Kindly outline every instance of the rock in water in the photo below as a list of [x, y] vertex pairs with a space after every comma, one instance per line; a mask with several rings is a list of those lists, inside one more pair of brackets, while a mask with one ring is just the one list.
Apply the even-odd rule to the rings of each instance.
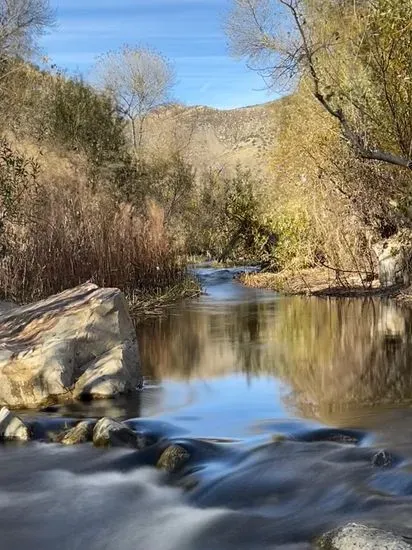
[[135, 389], [141, 381], [136, 333], [123, 296], [119, 290], [99, 288], [93, 284], [85, 284], [36, 303], [11, 310], [0, 316], [0, 404], [16, 407], [36, 407], [58, 397], [75, 398], [108, 398]]
[[4, 406], [0, 411], [0, 438], [6, 440], [19, 440], [26, 441], [30, 439], [30, 431], [28, 427], [24, 424], [22, 420], [11, 412]]
[[379, 277], [379, 281], [383, 287], [389, 287], [399, 285], [408, 285], [410, 282], [410, 263], [412, 258], [411, 235], [408, 231], [393, 236], [383, 241], [376, 243], [373, 248], [377, 257]]
[[353, 523], [329, 532], [318, 539], [316, 547], [325, 550], [411, 550], [411, 546], [401, 537], [389, 532], [374, 528], [354, 523]]
[[93, 442], [95, 446], [123, 446], [135, 448], [140, 448], [140, 440], [138, 435], [132, 430], [122, 423], [109, 418], [102, 418], [96, 424], [93, 431]]
[[157, 464], [157, 468], [162, 469], [170, 473], [175, 473], [183, 468], [183, 467], [190, 458], [190, 455], [186, 449], [179, 445], [171, 445], [163, 452]]
[[93, 435], [94, 423], [87, 421], [82, 421], [74, 427], [67, 431], [61, 439], [61, 443], [65, 445], [73, 445], [80, 444], [92, 441]]
[[388, 468], [395, 464], [395, 459], [392, 454], [388, 452], [385, 450], [379, 450], [372, 458], [372, 465], [375, 467], [384, 468]]

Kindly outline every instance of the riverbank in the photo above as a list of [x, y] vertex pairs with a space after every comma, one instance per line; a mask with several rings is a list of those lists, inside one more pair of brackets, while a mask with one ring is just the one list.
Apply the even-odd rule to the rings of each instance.
[[278, 273], [268, 272], [244, 273], [239, 276], [239, 281], [247, 287], [267, 289], [289, 295], [302, 295], [332, 297], [388, 297], [393, 298], [403, 303], [412, 302], [412, 287], [405, 288], [399, 287], [382, 288], [377, 280], [365, 281], [357, 274], [346, 274], [338, 277], [335, 272], [325, 268], [309, 268], [296, 271], [285, 270]]
[[[198, 297], [202, 291], [199, 281], [194, 277], [188, 275], [178, 282], [164, 289], [154, 289], [151, 291], [127, 291], [124, 293], [128, 308], [133, 319], [140, 321], [152, 316], [163, 315], [167, 309], [181, 301]], [[16, 307], [29, 304], [24, 302], [14, 301], [10, 300], [0, 300], [0, 314], [4, 313]]]

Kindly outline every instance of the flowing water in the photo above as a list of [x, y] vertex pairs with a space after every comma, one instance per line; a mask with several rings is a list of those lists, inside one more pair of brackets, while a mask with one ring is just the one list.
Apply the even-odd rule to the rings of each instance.
[[[412, 536], [412, 311], [384, 301], [282, 297], [270, 292], [244, 288], [233, 281], [234, 270], [200, 269], [199, 273], [208, 294], [173, 308], [165, 317], [150, 319], [138, 328], [146, 387], [136, 395], [121, 400], [64, 406], [24, 415], [34, 428], [38, 440], [27, 445], [3, 445], [0, 449], [0, 549], [30, 550], [229, 550], [308, 549], [318, 534], [352, 519], [393, 529]], [[71, 448], [43, 442], [47, 431], [58, 430], [79, 418], [105, 415], [127, 420], [130, 426], [151, 436], [156, 443], [141, 451], [122, 449], [101, 450], [87, 444]], [[192, 456], [181, 472], [169, 476], [153, 467], [160, 453], [169, 442], [180, 443]]]

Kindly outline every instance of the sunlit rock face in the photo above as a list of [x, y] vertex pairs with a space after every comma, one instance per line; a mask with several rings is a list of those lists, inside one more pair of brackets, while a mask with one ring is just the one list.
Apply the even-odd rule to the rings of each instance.
[[352, 523], [323, 535], [317, 542], [317, 548], [327, 550], [386, 550], [407, 550], [412, 547], [401, 537], [389, 532], [360, 524]]
[[410, 240], [411, 236], [409, 232], [405, 232], [377, 243], [373, 247], [378, 260], [379, 278], [380, 282], [383, 287], [389, 287], [399, 285], [409, 285], [410, 262], [412, 257], [412, 253], [410, 245]]
[[30, 430], [19, 417], [15, 415], [5, 407], [2, 407], [0, 411], [0, 436], [1, 440], [14, 440], [27, 441], [30, 437]]
[[96, 424], [93, 431], [93, 442], [95, 446], [104, 447], [116, 446], [138, 448], [139, 446], [139, 438], [135, 432], [122, 423], [109, 418], [102, 418]]
[[122, 293], [117, 289], [104, 289], [92, 284], [85, 284], [36, 303], [10, 310], [0, 316], [0, 404], [15, 407], [35, 407], [55, 398], [73, 399], [86, 397], [91, 398], [101, 398], [110, 397], [133, 390], [140, 384], [140, 368], [136, 333]]

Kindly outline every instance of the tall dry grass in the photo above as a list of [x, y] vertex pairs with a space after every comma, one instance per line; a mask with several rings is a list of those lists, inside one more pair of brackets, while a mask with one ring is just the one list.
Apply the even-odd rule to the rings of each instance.
[[3, 236], [3, 255], [0, 261], [0, 287], [5, 298], [28, 302], [77, 285], [86, 281], [92, 281], [101, 286], [119, 287], [128, 295], [161, 292], [183, 281], [187, 275], [179, 257], [179, 251], [174, 247], [170, 236], [165, 228], [163, 210], [154, 204], [148, 205], [145, 215], [137, 213], [130, 204], [117, 202], [110, 192], [102, 190], [95, 192], [81, 179], [68, 178], [66, 173], [64, 180], [44, 181], [38, 183], [34, 192], [31, 188], [29, 200], [23, 202], [21, 215], [5, 224]]
[[[135, 306], [151, 307], [153, 296], [158, 300], [178, 295], [178, 289], [188, 280], [181, 252], [164, 214], [172, 210], [167, 204], [168, 180], [160, 177], [150, 164], [144, 179], [130, 160], [123, 134], [124, 121], [117, 115], [115, 107], [108, 98], [78, 79], [69, 78], [54, 70], [40, 71], [31, 65], [16, 60], [3, 63], [0, 69], [2, 84], [0, 91], [0, 226], [0, 296], [20, 302], [29, 302], [90, 280], [102, 286], [115, 286], [123, 290]], [[173, 215], [176, 210], [176, 197], [182, 185], [178, 178], [171, 180]], [[157, 186], [163, 193], [149, 193]], [[161, 206], [150, 202], [152, 198]]]

